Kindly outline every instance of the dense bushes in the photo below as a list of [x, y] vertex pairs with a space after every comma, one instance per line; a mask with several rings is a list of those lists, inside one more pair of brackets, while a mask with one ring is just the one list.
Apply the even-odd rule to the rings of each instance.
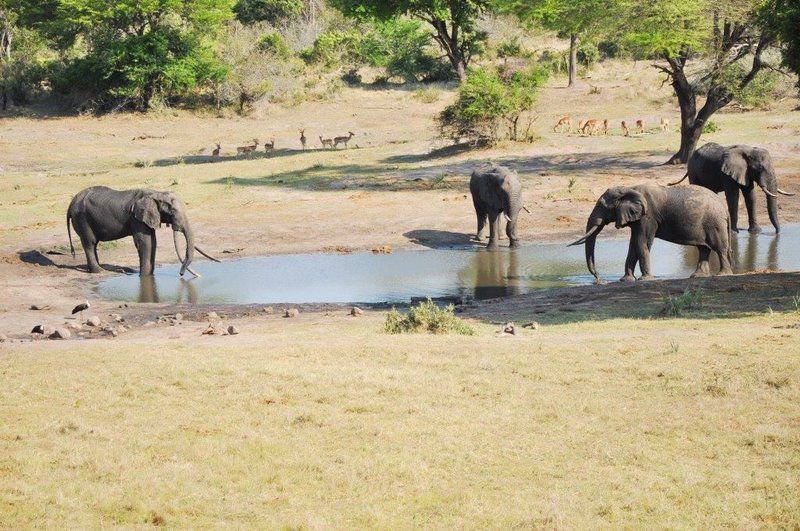
[[440, 308], [430, 299], [410, 308], [405, 315], [394, 309], [390, 310], [386, 315], [385, 330], [389, 334], [412, 333], [426, 333], [439, 334], [454, 333], [464, 335], [474, 335], [475, 331], [464, 321], [454, 315], [454, 308], [451, 304], [444, 308]]
[[303, 12], [304, 8], [304, 4], [303, 0], [239, 0], [234, 7], [234, 11], [238, 20], [245, 24], [250, 24], [256, 22], [267, 22], [274, 25], [290, 20], [299, 18]]
[[539, 68], [531, 66], [515, 71], [488, 68], [471, 70], [465, 81], [460, 87], [456, 101], [444, 109], [439, 116], [439, 124], [442, 135], [455, 141], [466, 140], [475, 142], [492, 143], [505, 138], [512, 140], [529, 140], [529, 130], [521, 131], [519, 126], [522, 115], [533, 108], [538, 90], [546, 80], [547, 76], [546, 72]]

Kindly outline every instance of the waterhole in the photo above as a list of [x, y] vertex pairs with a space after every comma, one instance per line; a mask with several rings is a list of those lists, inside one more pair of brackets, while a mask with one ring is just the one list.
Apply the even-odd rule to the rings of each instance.
[[[192, 265], [203, 277], [189, 280], [178, 277], [179, 265], [167, 265], [157, 268], [154, 276], [140, 279], [138, 275], [117, 276], [101, 282], [98, 287], [99, 296], [109, 299], [142, 302], [209, 303], [407, 303], [414, 297], [470, 297], [484, 299], [524, 293], [539, 289], [592, 283], [594, 279], [586, 269], [583, 247], [567, 247], [563, 244], [526, 244], [515, 250], [504, 248], [491, 253], [480, 246], [441, 249], [398, 251], [391, 254], [356, 253], [350, 254], [295, 254], [235, 259], [218, 263], [199, 261]], [[742, 231], [735, 239], [736, 272], [764, 270], [800, 270], [800, 225], [785, 226], [779, 237], [771, 232], [755, 236]], [[656, 240], [652, 250], [652, 265], [654, 276], [662, 278], [687, 278], [696, 268], [697, 249]], [[609, 239], [607, 234], [615, 232], [610, 227], [597, 239], [596, 258], [598, 270], [604, 280], [614, 281], [623, 275], [628, 239]], [[719, 270], [715, 257], [712, 261], [712, 272]]]

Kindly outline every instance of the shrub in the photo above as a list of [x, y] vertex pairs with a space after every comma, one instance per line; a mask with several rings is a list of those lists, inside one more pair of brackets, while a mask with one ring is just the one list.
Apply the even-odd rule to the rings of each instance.
[[720, 129], [719, 125], [715, 122], [710, 120], [704, 124], [703, 131], [704, 134], [714, 133], [719, 131]]
[[251, 24], [255, 22], [264, 21], [275, 24], [299, 18], [304, 9], [304, 4], [303, 0], [239, 0], [234, 7], [234, 11], [238, 20], [246, 24]]
[[686, 288], [682, 294], [676, 297], [669, 295], [665, 295], [664, 302], [659, 314], [665, 316], [681, 316], [685, 311], [689, 311], [702, 309], [703, 305], [704, 290], [701, 288], [692, 289]]
[[440, 309], [429, 297], [425, 302], [420, 303], [416, 306], [412, 306], [405, 315], [393, 308], [386, 314], [385, 331], [390, 334], [409, 333], [426, 333], [439, 334], [454, 333], [464, 335], [474, 335], [475, 331], [466, 322], [454, 315], [454, 307], [450, 305]]
[[600, 53], [596, 45], [592, 43], [582, 43], [579, 47], [577, 53], [577, 58], [579, 62], [589, 68], [600, 59]]
[[257, 46], [260, 51], [271, 54], [282, 59], [288, 59], [291, 55], [291, 51], [283, 38], [280, 34], [274, 32], [272, 33], [268, 33], [260, 37], [258, 40]]
[[618, 42], [609, 40], [605, 40], [598, 43], [597, 48], [599, 52], [602, 59], [611, 59], [621, 57], [623, 53], [623, 49]]
[[338, 66], [349, 66], [364, 63], [360, 54], [361, 43], [364, 37], [362, 32], [356, 29], [332, 30], [322, 33], [316, 40], [311, 48], [303, 51], [300, 56], [308, 63], [320, 64], [330, 68]]
[[423, 103], [433, 103], [437, 102], [440, 98], [441, 94], [439, 90], [432, 88], [428, 88], [424, 89], [420, 89], [415, 91], [412, 95], [413, 98]]
[[568, 51], [559, 52], [554, 50], [546, 49], [539, 55], [538, 62], [541, 68], [548, 72], [559, 74], [567, 70], [568, 64]]
[[438, 119], [442, 135], [457, 141], [467, 139], [472, 141], [492, 143], [505, 138], [516, 140], [520, 138], [519, 123], [522, 114], [533, 108], [538, 88], [542, 86], [547, 76], [543, 70], [531, 67], [513, 72], [508, 70], [487, 68], [471, 70], [464, 83], [460, 86], [456, 101], [441, 112]]

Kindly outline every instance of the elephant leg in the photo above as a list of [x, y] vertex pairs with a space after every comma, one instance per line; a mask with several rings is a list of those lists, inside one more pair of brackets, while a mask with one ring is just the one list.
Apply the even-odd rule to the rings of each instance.
[[93, 235], [87, 230], [83, 230], [79, 232], [79, 236], [87, 261], [87, 268], [90, 273], [98, 273], [102, 271], [97, 256], [97, 242]]
[[619, 280], [622, 282], [631, 282], [636, 280], [634, 272], [639, 258], [636, 250], [635, 237], [632, 233], [625, 265], [625, 275]]
[[139, 257], [139, 276], [151, 276], [153, 273], [153, 268], [155, 252], [155, 231], [151, 234], [136, 233], [133, 236]]
[[488, 243], [486, 248], [492, 249], [496, 249], [498, 245], [499, 229], [499, 212], [493, 211], [488, 214], [490, 234]]
[[487, 219], [487, 213], [476, 209], [477, 225], [476, 240], [482, 240], [484, 236], [485, 227]]
[[699, 258], [697, 266], [695, 271], [691, 276], [691, 278], [701, 277], [705, 277], [709, 276], [710, 272], [709, 261], [711, 249], [705, 246], [698, 246]]
[[510, 247], [514, 248], [519, 246], [519, 241], [516, 234], [516, 220], [513, 218], [511, 222], [507, 222], [506, 229], [506, 235], [508, 236], [509, 242]]
[[654, 279], [651, 270], [650, 250], [651, 250], [654, 239], [654, 235], [648, 235], [643, 235], [637, 242], [637, 252], [639, 256], [639, 263], [641, 274], [642, 274], [639, 280], [645, 280], [645, 281]]
[[752, 186], [751, 188], [744, 191], [744, 197], [748, 218], [749, 227], [748, 230], [751, 233], [760, 233], [761, 229], [757, 222], [756, 215], [756, 187]]
[[731, 246], [734, 239], [730, 234], [727, 234], [727, 230], [721, 229], [711, 233], [708, 238], [710, 247], [718, 256], [720, 264], [720, 268], [719, 275], [728, 275], [733, 274], [731, 259], [733, 254]]
[[738, 233], [738, 214], [739, 192], [738, 187], [732, 187], [725, 190], [726, 201], [728, 206], [731, 228], [732, 231]]

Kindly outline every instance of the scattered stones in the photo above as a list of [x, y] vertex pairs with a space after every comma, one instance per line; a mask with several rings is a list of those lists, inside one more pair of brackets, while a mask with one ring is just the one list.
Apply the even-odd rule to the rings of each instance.
[[364, 310], [356, 306], [353, 306], [351, 310], [350, 315], [353, 316], [360, 316], [364, 315]]
[[91, 316], [86, 322], [89, 326], [96, 327], [100, 326], [101, 322], [100, 318], [97, 316]]
[[285, 312], [284, 317], [287, 318], [291, 318], [298, 317], [300, 313], [298, 309], [294, 308], [289, 308], [291, 309], [286, 309]]
[[538, 322], [534, 321], [533, 322], [525, 324], [523, 327], [525, 328], [529, 328], [534, 330], [538, 330], [540, 326]]
[[110, 315], [110, 316], [113, 321], [118, 323], [123, 322], [124, 322], [125, 319], [119, 314], [114, 313]]
[[230, 325], [227, 330], [229, 335], [237, 335], [240, 333], [239, 332], [238, 328], [234, 325]]
[[127, 332], [127, 328], [124, 326], [120, 325], [117, 329], [118, 332], [121, 333]]
[[41, 304], [34, 304], [30, 306], [30, 310], [37, 311], [41, 311], [50, 309], [50, 306], [45, 304], [39, 305]]
[[391, 246], [389, 245], [381, 245], [383, 246], [379, 246], [372, 248], [372, 252], [375, 254], [391, 254], [393, 250]]
[[73, 321], [74, 322], [66, 323], [65, 324], [69, 329], [78, 331], [79, 330], [83, 329], [83, 325], [81, 323]]
[[206, 320], [212, 321], [216, 321], [220, 319], [217, 313], [213, 311], [206, 313]]
[[213, 335], [215, 334], [215, 330], [213, 326], [209, 323], [209, 325], [202, 331], [201, 335]]
[[66, 328], [56, 328], [48, 337], [51, 339], [59, 339], [63, 340], [70, 339], [72, 333]]

